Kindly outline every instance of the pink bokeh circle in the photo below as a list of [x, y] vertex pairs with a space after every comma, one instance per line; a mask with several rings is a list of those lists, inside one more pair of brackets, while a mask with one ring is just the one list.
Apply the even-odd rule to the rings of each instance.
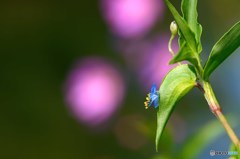
[[124, 80], [118, 69], [108, 62], [100, 58], [92, 57], [77, 62], [69, 74], [65, 86], [65, 100], [70, 109], [73, 116], [82, 122], [90, 126], [96, 126], [100, 124], [107, 122], [120, 105], [123, 99], [125, 90], [125, 85]]
[[152, 27], [156, 22], [156, 21], [162, 17], [164, 9], [164, 6], [162, 0], [101, 0], [101, 7], [103, 14], [104, 17], [109, 26], [110, 26], [110, 30], [115, 34], [121, 37], [126, 38], [131, 38], [141, 36], [147, 33]]

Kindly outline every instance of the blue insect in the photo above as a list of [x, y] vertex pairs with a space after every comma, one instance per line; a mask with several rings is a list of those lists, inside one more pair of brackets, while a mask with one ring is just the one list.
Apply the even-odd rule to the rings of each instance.
[[153, 84], [151, 88], [151, 90], [149, 94], [147, 95], [146, 100], [144, 103], [146, 109], [148, 109], [148, 107], [153, 106], [155, 107], [153, 108], [157, 108], [159, 105], [160, 94], [159, 93], [157, 90], [157, 88], [156, 84]]

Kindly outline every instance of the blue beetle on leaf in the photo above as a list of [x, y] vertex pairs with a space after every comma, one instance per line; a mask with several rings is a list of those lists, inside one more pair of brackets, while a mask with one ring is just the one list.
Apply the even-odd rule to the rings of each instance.
[[160, 94], [159, 93], [157, 90], [157, 88], [156, 84], [153, 84], [151, 88], [151, 90], [149, 94], [147, 95], [146, 100], [144, 103], [146, 109], [148, 109], [148, 107], [153, 106], [155, 107], [153, 108], [157, 108], [159, 105]]

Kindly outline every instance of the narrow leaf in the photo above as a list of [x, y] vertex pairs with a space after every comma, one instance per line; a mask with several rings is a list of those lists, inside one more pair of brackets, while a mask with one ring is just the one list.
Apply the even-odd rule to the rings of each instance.
[[158, 151], [158, 144], [161, 136], [168, 120], [172, 112], [177, 101], [178, 101], [186, 94], [195, 86], [196, 76], [193, 66], [184, 64], [186, 65], [181, 65], [175, 68], [168, 73], [160, 87], [159, 91], [161, 96], [160, 99], [159, 109], [157, 115], [157, 123], [156, 142], [156, 148]]
[[191, 51], [191, 50], [186, 43], [185, 41], [182, 45], [182, 46], [179, 51], [169, 63], [172, 64], [186, 60], [192, 63], [193, 65], [198, 66], [198, 62], [196, 58], [193, 55]]
[[197, 10], [197, 4], [198, 0], [182, 0], [182, 4], [181, 7], [183, 15], [183, 17], [187, 22], [190, 28], [193, 32], [195, 34], [195, 38], [198, 46], [198, 52], [199, 54], [202, 50], [202, 47], [200, 38], [201, 38], [202, 29], [201, 25], [197, 22], [198, 15]]
[[207, 62], [204, 68], [203, 78], [206, 80], [208, 80], [210, 75], [223, 61], [237, 49], [240, 45], [240, 21], [234, 25], [230, 30], [223, 35], [217, 43], [213, 47]]
[[197, 31], [196, 40], [197, 38], [197, 43], [198, 49], [197, 47], [198, 51], [199, 55], [202, 51], [201, 37], [202, 33], [202, 28], [201, 24], [198, 24]]
[[178, 25], [180, 31], [183, 37], [184, 38], [191, 49], [193, 54], [197, 52], [197, 46], [194, 33], [192, 32], [187, 23], [180, 15], [174, 6], [167, 0], [165, 0], [165, 2], [172, 14], [175, 20]]
[[178, 12], [172, 4], [167, 0], [165, 0], [165, 1], [175, 20], [179, 28], [179, 33], [180, 37], [179, 38], [180, 50], [177, 55], [177, 57], [172, 60], [171, 63], [171, 64], [182, 61], [186, 60], [192, 63], [195, 67], [199, 68], [198, 60], [199, 61], [200, 61], [198, 53], [198, 48], [197, 43], [195, 37], [195, 35], [190, 28], [185, 20], [180, 16]]

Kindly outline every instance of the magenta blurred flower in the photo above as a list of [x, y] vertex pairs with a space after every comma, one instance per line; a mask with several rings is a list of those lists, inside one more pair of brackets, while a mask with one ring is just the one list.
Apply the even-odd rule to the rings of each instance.
[[[176, 66], [177, 65], [169, 65], [169, 61], [173, 58], [168, 49], [168, 44], [169, 38], [168, 36], [164, 36], [162, 37], [157, 39], [151, 42], [151, 43], [148, 48], [146, 48], [143, 56], [142, 63], [138, 70], [141, 82], [146, 83], [146, 85], [149, 89], [151, 87], [152, 83], [156, 83], [159, 87], [163, 79], [170, 70]], [[172, 46], [176, 53], [177, 51], [178, 46], [175, 40], [172, 45]]]
[[101, 2], [102, 10], [104, 17], [111, 28], [112, 32], [119, 36], [126, 38], [138, 37], [147, 33], [155, 23], [159, 17], [163, 15], [163, 5], [162, 0], [102, 0]]
[[[139, 81], [148, 91], [151, 86], [154, 83], [159, 86], [161, 84], [162, 80], [165, 76], [175, 65], [170, 65], [168, 64], [169, 62], [172, 58], [172, 56], [168, 50], [168, 43], [170, 36], [165, 35], [161, 37], [157, 36], [157, 38], [149, 39], [142, 40], [138, 41], [118, 43], [118, 48], [125, 58], [130, 68], [132, 68], [137, 74]], [[175, 52], [177, 52], [178, 48], [177, 40], [173, 40], [172, 47]]]
[[123, 78], [116, 68], [104, 60], [99, 58], [88, 58], [78, 62], [70, 73], [67, 79], [66, 84], [66, 90], [65, 95], [66, 103], [68, 104], [73, 115], [82, 122], [90, 126], [96, 126], [105, 122], [109, 119], [116, 110], [122, 101], [124, 94], [125, 86]]

